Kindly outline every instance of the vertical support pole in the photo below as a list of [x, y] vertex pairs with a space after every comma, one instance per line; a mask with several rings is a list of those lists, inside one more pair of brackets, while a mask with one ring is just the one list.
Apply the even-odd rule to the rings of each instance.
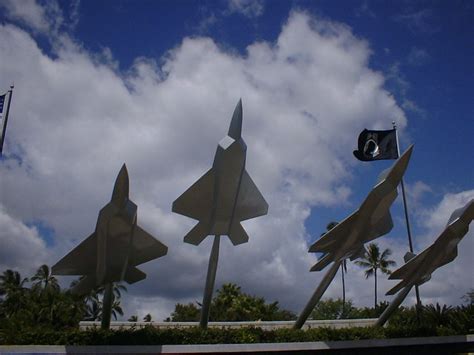
[[[410, 252], [413, 253], [413, 246], [412, 242], [410, 225], [409, 220], [407, 208], [406, 196], [405, 193], [404, 180], [402, 176], [401, 183], [401, 187], [403, 200], [404, 210], [405, 217], [407, 230], [409, 245]], [[421, 306], [421, 300], [420, 298], [418, 285], [415, 285], [415, 290], [417, 302], [417, 315], [419, 311], [419, 309]], [[395, 130], [396, 135], [397, 149], [398, 153], [398, 157], [400, 157], [400, 147], [398, 135], [398, 131], [394, 120], [392, 123]]]
[[13, 91], [14, 86], [12, 85], [11, 84], [9, 92], [9, 96], [5, 114], [1, 135], [0, 140], [0, 157], [2, 154], [4, 141], [5, 139], [7, 125], [10, 107]]
[[109, 329], [110, 327], [111, 318], [112, 306], [114, 300], [113, 289], [113, 283], [109, 283], [105, 285], [104, 295], [102, 307], [102, 315], [101, 328], [104, 329]]
[[390, 317], [403, 301], [411, 290], [413, 286], [407, 286], [401, 291], [396, 296], [389, 305], [379, 317], [375, 325], [375, 326], [382, 327]]
[[293, 329], [301, 329], [304, 324], [314, 308], [321, 298], [331, 282], [334, 278], [341, 264], [341, 261], [334, 263], [325, 275], [303, 310], [300, 314], [293, 327]]
[[208, 324], [210, 308], [216, 275], [219, 255], [220, 237], [219, 235], [216, 235], [214, 239], [212, 248], [209, 260], [208, 270], [207, 274], [205, 287], [204, 292], [201, 312], [200, 325], [201, 328], [206, 329]]

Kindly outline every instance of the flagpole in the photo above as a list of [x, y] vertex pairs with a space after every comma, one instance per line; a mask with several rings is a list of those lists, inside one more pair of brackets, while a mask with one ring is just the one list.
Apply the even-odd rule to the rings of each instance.
[[[413, 253], [413, 245], [412, 241], [411, 232], [407, 207], [406, 197], [403, 177], [402, 176], [401, 183], [401, 187], [403, 200], [404, 210], [405, 217], [407, 230], [409, 245], [410, 252]], [[397, 127], [395, 121], [392, 121], [393, 129], [395, 130], [397, 147], [398, 157], [400, 157], [400, 147]], [[421, 306], [421, 302], [420, 298], [418, 285], [415, 285], [415, 290], [417, 302], [417, 311], [420, 306]]]
[[9, 93], [9, 97], [6, 110], [5, 115], [2, 132], [1, 134], [0, 141], [0, 156], [2, 155], [3, 147], [6, 131], [7, 124], [9, 112], [14, 85], [11, 85], [10, 88]]

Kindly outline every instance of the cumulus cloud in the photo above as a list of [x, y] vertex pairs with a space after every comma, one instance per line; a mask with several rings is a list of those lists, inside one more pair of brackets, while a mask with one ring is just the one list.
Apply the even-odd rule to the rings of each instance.
[[0, 268], [1, 272], [7, 269], [21, 270], [24, 273], [30, 273], [36, 270], [38, 266], [46, 262], [48, 254], [45, 243], [39, 235], [38, 230], [34, 227], [30, 227], [26, 225], [21, 221], [12, 216], [7, 213], [5, 207], [0, 204], [0, 239], [1, 243], [0, 254]]
[[[271, 206], [268, 215], [245, 223], [250, 242], [234, 248], [224, 236], [216, 286], [226, 282], [237, 282], [247, 292], [279, 300], [286, 307], [299, 311], [321, 278], [321, 274], [307, 272], [316, 257], [307, 253], [307, 234], [304, 224], [314, 206], [338, 205], [348, 198], [354, 135], [365, 127], [382, 128], [394, 119], [402, 130], [406, 123], [404, 113], [384, 87], [384, 76], [369, 67], [370, 48], [367, 42], [355, 36], [347, 26], [294, 11], [289, 17], [275, 43], [255, 42], [241, 55], [223, 49], [209, 37], [186, 38], [163, 58], [137, 58], [131, 69], [119, 74], [113, 64], [113, 53], [108, 52], [106, 60], [84, 50], [68, 37], [61, 37], [54, 58], [47, 56], [27, 32], [8, 24], [0, 26], [1, 77], [16, 83], [4, 159], [0, 164], [1, 198], [5, 211], [24, 224], [40, 220], [55, 231], [54, 245], [48, 250], [52, 264], [93, 231], [99, 209], [110, 199], [115, 177], [123, 162], [127, 163], [131, 180], [130, 197], [139, 205], [138, 222], [169, 247], [169, 255], [142, 266], [149, 278], [130, 287], [126, 302], [126, 314], [143, 313], [153, 309], [154, 319], [167, 317], [174, 302], [201, 299], [211, 242], [211, 237], [198, 247], [182, 243], [182, 238], [195, 222], [170, 212], [172, 202], [211, 166], [217, 142], [226, 134], [233, 109], [241, 96], [244, 108], [243, 135], [248, 147], [247, 170]], [[44, 253], [44, 244], [38, 243], [29, 247], [30, 253]], [[335, 295], [336, 285], [327, 294]], [[363, 289], [356, 299], [365, 295]]]
[[[35, 33], [50, 34], [57, 34], [58, 31], [64, 20], [62, 12], [57, 2], [53, 0], [47, 1], [41, 5], [35, 0], [2, 0], [0, 3], [0, 8], [4, 8], [6, 10], [6, 14], [10, 19], [18, 21], [32, 29]], [[70, 5], [73, 10], [75, 19], [77, 19], [77, 0]]]
[[[460, 303], [460, 298], [470, 289], [474, 288], [474, 277], [472, 271], [473, 267], [474, 243], [474, 227], [472, 222], [470, 229], [458, 245], [458, 257], [452, 262], [434, 272], [431, 280], [420, 288], [426, 303], [437, 302], [449, 304], [456, 304]], [[424, 218], [421, 220], [426, 232], [421, 235], [417, 240], [420, 251], [432, 244], [444, 229], [452, 213], [457, 209], [463, 207], [474, 198], [474, 190], [467, 190], [457, 193], [446, 193], [438, 205], [423, 211]]]

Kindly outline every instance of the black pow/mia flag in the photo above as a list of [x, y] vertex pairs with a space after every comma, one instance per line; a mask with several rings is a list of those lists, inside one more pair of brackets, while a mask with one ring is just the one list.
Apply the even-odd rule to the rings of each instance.
[[370, 130], [364, 129], [360, 134], [358, 140], [358, 150], [353, 151], [354, 156], [358, 159], [362, 161], [384, 160], [389, 159], [398, 159], [398, 152], [396, 134], [396, 129], [379, 131], [377, 130]]

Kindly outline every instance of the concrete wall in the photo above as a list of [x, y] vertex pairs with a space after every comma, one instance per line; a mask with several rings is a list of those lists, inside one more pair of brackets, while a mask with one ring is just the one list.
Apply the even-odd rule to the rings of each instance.
[[[259, 327], [265, 330], [269, 330], [283, 328], [290, 328], [294, 325], [294, 321], [247, 321], [245, 322], [209, 322], [208, 327], [213, 328], [231, 328], [254, 327]], [[353, 319], [331, 320], [309, 320], [304, 324], [303, 329], [319, 327], [344, 328], [355, 327], [365, 327], [374, 325], [377, 320], [378, 319], [375, 318], [371, 319]], [[149, 325], [159, 328], [186, 328], [199, 326], [199, 322], [111, 322], [111, 329], [126, 328], [134, 327], [139, 328]], [[91, 327], [100, 327], [100, 322], [80, 322], [80, 328], [85, 329]]]

